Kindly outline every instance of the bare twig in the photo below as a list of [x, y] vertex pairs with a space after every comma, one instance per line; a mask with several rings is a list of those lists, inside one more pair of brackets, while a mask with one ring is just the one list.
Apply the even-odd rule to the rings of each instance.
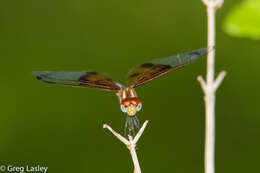
[[105, 124], [104, 123], [103, 128], [107, 128], [109, 130], [122, 142], [126, 145], [129, 145], [129, 141], [122, 136], [118, 133], [113, 130], [109, 125]]
[[221, 83], [222, 83], [223, 80], [226, 75], [226, 71], [221, 71], [223, 72], [220, 72], [216, 79], [214, 83], [214, 91], [216, 91]]
[[137, 134], [134, 138], [133, 143], [137, 143], [142, 134], [144, 130], [147, 125], [148, 121], [146, 120], [142, 126]]
[[135, 147], [136, 147], [136, 144], [141, 136], [144, 130], [147, 125], [148, 121], [146, 120], [137, 134], [133, 140], [133, 137], [129, 135], [129, 140], [128, 140], [122, 136], [118, 133], [113, 130], [109, 125], [105, 124], [104, 123], [103, 128], [107, 128], [110, 131], [122, 142], [126, 145], [130, 152], [134, 165], [134, 173], [141, 173], [141, 171]]
[[[226, 74], [224, 71], [219, 74], [216, 80], [214, 79], [215, 67], [215, 50], [211, 50], [213, 51], [209, 51], [207, 59], [207, 68], [206, 83], [201, 76], [198, 77], [198, 81], [200, 82], [202, 89], [205, 95], [205, 108], [206, 114], [205, 147], [205, 165], [204, 163], [205, 169], [205, 173], [214, 173], [215, 171], [215, 92], [223, 80]], [[215, 14], [217, 9], [221, 7], [224, 1], [225, 0], [202, 0], [202, 2], [206, 5], [207, 9], [208, 23], [208, 47], [215, 47]]]
[[202, 88], [204, 93], [208, 92], [207, 91], [207, 86], [205, 81], [202, 76], [198, 76], [197, 79], [201, 85]]

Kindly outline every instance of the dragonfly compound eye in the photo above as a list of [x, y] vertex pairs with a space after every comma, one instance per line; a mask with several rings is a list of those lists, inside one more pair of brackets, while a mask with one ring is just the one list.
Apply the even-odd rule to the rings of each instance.
[[137, 105], [136, 110], [139, 112], [140, 111], [142, 107], [142, 103], [141, 102]]
[[121, 107], [122, 112], [124, 112], [125, 114], [126, 110], [125, 106], [121, 104], [120, 109]]

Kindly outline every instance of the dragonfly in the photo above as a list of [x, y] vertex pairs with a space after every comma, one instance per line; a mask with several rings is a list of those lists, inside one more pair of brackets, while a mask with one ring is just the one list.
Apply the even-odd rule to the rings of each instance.
[[170, 72], [174, 71], [191, 63], [205, 55], [209, 52], [209, 48], [201, 48], [196, 50], [176, 55], [152, 60], [139, 65], [130, 70], [127, 76], [126, 81], [126, 86], [123, 85], [115, 81], [106, 74], [92, 70], [88, 71], [33, 71], [32, 74], [39, 80], [45, 83], [49, 84], [53, 84], [76, 87], [88, 88], [92, 88], [114, 92], [117, 97], [118, 97], [121, 111], [126, 114], [126, 119], [124, 129], [125, 137], [128, 129], [128, 135], [135, 136], [135, 129], [139, 130], [140, 125], [138, 117], [136, 115], [142, 108], [142, 104], [136, 93], [135, 88], [145, 84], [153, 80]]

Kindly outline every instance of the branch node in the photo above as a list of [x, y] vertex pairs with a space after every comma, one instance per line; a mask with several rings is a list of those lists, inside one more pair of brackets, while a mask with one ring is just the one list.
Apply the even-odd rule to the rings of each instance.
[[122, 142], [126, 145], [129, 150], [132, 157], [132, 158], [134, 165], [134, 173], [141, 173], [141, 171], [137, 156], [135, 148], [137, 142], [141, 136], [144, 130], [147, 125], [148, 121], [146, 120], [137, 134], [134, 138], [134, 140], [132, 136], [129, 135], [128, 138], [130, 139], [128, 140], [122, 136], [118, 133], [113, 130], [109, 125], [105, 124], [104, 123], [103, 128], [106, 128], [113, 134]]
[[224, 0], [216, 0], [214, 5], [215, 9], [217, 9], [221, 8], [224, 2]]
[[224, 2], [224, 0], [202, 0], [202, 1], [207, 7], [208, 8], [212, 8], [216, 10], [217, 9], [221, 8]]

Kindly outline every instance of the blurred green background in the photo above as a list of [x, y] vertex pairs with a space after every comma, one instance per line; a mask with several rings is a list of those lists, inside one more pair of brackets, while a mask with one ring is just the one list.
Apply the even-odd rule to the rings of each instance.
[[[110, 92], [88, 89], [46, 85], [34, 79], [30, 72], [36, 70], [87, 70], [92, 69], [110, 74], [116, 81], [124, 83], [125, 76], [129, 69], [147, 60], [181, 53], [206, 46], [207, 42], [207, 27], [205, 7], [200, 0], [185, 0], [181, 1], [165, 0], [133, 0], [129, 1], [115, 0], [11, 0], [0, 2], [0, 57], [1, 61], [0, 86], [1, 94], [0, 105], [0, 164], [17, 166], [34, 165], [48, 166], [51, 173], [92, 172], [133, 172], [131, 157], [126, 147], [107, 130], [102, 129], [103, 123], [109, 123], [115, 130], [123, 132], [125, 118], [120, 109], [117, 98]], [[137, 151], [143, 172], [154, 172], [199, 173], [203, 172], [204, 123], [204, 109], [203, 94], [196, 77], [201, 74], [205, 75], [206, 57], [195, 63], [154, 81], [137, 89], [139, 96], [143, 103], [143, 110], [137, 115], [141, 121], [151, 120], [139, 142]], [[236, 0], [228, 0], [217, 14], [217, 22], [216, 71], [226, 70], [228, 74], [217, 93], [216, 116], [217, 129], [216, 144], [216, 171], [223, 173], [259, 172], [260, 139], [259, 88], [260, 41], [232, 38], [222, 31], [222, 22], [232, 7], [240, 1]]]

